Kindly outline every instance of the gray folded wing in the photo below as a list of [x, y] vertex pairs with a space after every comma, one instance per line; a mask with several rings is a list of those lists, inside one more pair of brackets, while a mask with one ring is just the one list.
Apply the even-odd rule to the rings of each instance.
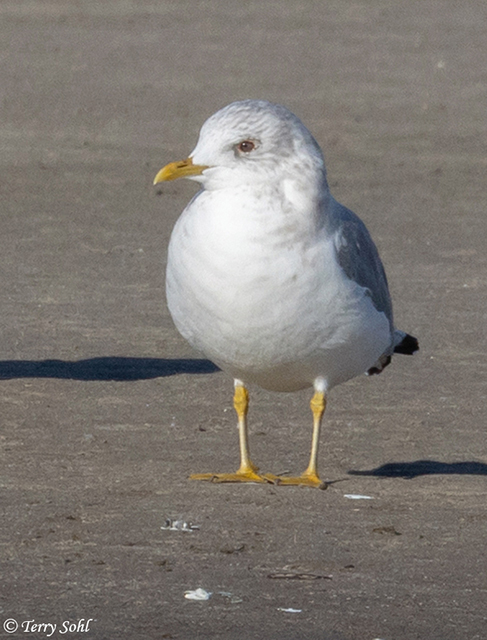
[[350, 210], [333, 200], [330, 207], [328, 221], [328, 232], [335, 236], [338, 262], [348, 277], [366, 290], [377, 310], [385, 313], [391, 325], [391, 333], [393, 329], [393, 318], [392, 305], [385, 271], [377, 249], [364, 223]]

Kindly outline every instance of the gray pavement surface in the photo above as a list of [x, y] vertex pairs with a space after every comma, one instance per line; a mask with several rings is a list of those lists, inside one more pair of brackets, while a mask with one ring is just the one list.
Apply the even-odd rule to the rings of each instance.
[[[175, 640], [482, 640], [487, 638], [487, 506], [486, 376], [487, 210], [486, 174], [487, 12], [485, 2], [360, 0], [244, 2], [235, 1], [15, 0], [0, 2], [0, 295], [2, 315], [0, 348], [1, 466], [0, 637]], [[164, 302], [164, 266], [170, 230], [196, 186], [183, 180], [154, 191], [151, 182], [161, 165], [187, 156], [205, 119], [224, 104], [242, 98], [265, 98], [287, 105], [307, 124], [325, 151], [332, 193], [366, 220], [386, 265], [399, 326], [420, 338], [421, 352], [413, 358], [398, 357], [381, 376], [357, 379], [331, 392], [322, 439], [321, 472], [333, 484], [325, 491], [291, 487], [190, 483], [190, 472], [234, 470], [238, 454], [231, 380], [190, 349], [175, 331]], [[266, 472], [300, 471], [307, 461], [311, 434], [310, 393], [274, 394], [254, 389], [251, 396], [251, 445], [255, 459]], [[206, 602], [187, 601], [184, 592], [201, 587], [214, 595]], [[200, 529], [187, 531], [164, 529], [167, 520], [191, 523]], [[373, 498], [352, 501], [347, 493]]]

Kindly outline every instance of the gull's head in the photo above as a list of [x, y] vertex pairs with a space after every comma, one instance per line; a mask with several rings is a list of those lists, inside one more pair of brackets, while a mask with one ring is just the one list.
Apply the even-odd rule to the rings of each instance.
[[283, 106], [260, 100], [246, 100], [232, 103], [212, 115], [202, 126], [196, 147], [187, 159], [166, 165], [156, 176], [154, 183], [185, 177], [198, 181], [207, 189], [221, 188], [229, 185], [250, 184], [306, 177], [311, 180], [316, 179], [323, 183], [326, 179], [323, 156], [320, 147], [308, 130], [296, 116]]

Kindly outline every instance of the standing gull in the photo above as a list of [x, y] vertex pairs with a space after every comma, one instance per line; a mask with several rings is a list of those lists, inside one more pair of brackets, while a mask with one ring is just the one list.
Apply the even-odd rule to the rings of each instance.
[[[267, 482], [325, 488], [317, 469], [320, 429], [328, 392], [333, 387], [363, 373], [379, 373], [388, 365], [394, 352], [412, 354], [419, 348], [416, 338], [394, 328], [391, 301], [384, 269], [376, 248], [363, 222], [330, 195], [322, 151], [303, 123], [285, 107], [264, 101], [246, 100], [227, 105], [204, 122], [196, 147], [186, 160], [170, 163], [157, 174], [154, 184], [187, 176], [203, 185], [177, 221], [170, 240], [166, 278], [168, 306], [176, 326], [190, 344], [235, 378], [234, 406], [238, 416], [241, 467], [234, 473], [193, 474], [192, 479], [220, 482]], [[250, 458], [246, 420], [249, 382], [268, 390], [291, 391], [314, 387], [312, 400], [313, 428], [310, 462], [302, 476], [289, 477], [261, 474]]]

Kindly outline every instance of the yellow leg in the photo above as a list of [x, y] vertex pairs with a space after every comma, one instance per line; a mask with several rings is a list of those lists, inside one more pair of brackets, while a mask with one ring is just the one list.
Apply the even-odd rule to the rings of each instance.
[[236, 382], [234, 398], [234, 405], [238, 418], [238, 423], [240, 450], [240, 468], [234, 473], [214, 473], [192, 474], [189, 479], [198, 480], [205, 480], [219, 483], [226, 482], [244, 482], [273, 483], [272, 476], [265, 477], [257, 473], [258, 469], [250, 459], [248, 439], [247, 421], [248, 401], [249, 395], [247, 390], [243, 384]]
[[313, 415], [313, 431], [311, 451], [309, 463], [307, 468], [301, 476], [293, 477], [279, 477], [278, 484], [287, 485], [302, 485], [324, 489], [328, 488], [326, 483], [321, 480], [318, 474], [317, 467], [317, 462], [319, 446], [319, 441], [322, 419], [326, 406], [326, 399], [325, 394], [321, 391], [316, 391], [310, 403], [311, 408]]

